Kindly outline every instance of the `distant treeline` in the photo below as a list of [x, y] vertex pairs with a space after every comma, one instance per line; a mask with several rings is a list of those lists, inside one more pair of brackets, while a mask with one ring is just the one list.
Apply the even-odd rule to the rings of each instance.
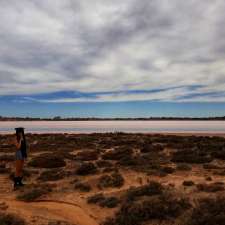
[[146, 121], [161, 120], [225, 120], [225, 116], [221, 117], [199, 117], [195, 118], [189, 117], [149, 117], [141, 118], [143, 117], [137, 118], [103, 118], [89, 117], [85, 118], [79, 117], [75, 117], [65, 118], [58, 116], [51, 118], [44, 118], [24, 117], [6, 117], [0, 116], [0, 121], [106, 121], [123, 121], [127, 120], [131, 121], [140, 120]]

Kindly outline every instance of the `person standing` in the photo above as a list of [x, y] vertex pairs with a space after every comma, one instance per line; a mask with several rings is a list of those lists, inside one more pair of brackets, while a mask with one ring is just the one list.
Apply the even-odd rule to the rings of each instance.
[[24, 162], [27, 157], [27, 145], [24, 130], [24, 128], [20, 127], [19, 128], [15, 128], [16, 132], [15, 147], [16, 145], [15, 163], [15, 168], [14, 185], [14, 189], [16, 189], [18, 187], [24, 186], [24, 184], [22, 182], [23, 176], [22, 176], [24, 164]]

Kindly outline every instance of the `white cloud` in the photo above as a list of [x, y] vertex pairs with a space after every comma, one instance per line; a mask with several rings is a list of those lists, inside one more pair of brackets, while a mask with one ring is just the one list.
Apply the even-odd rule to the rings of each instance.
[[[203, 85], [198, 89], [194, 90], [196, 94], [203, 94], [213, 92], [223, 92], [225, 87], [225, 32], [223, 28], [225, 21], [225, 2], [221, 0], [210, 1], [206, 0], [194, 0], [186, 1], [174, 0], [150, 1], [126, 0], [122, 1], [98, 0], [66, 1], [54, 0], [2, 0], [0, 6], [0, 95], [17, 95], [45, 93], [63, 91], [102, 92], [168, 88], [178, 86]], [[163, 91], [159, 94], [138, 94], [103, 96], [99, 97], [99, 101], [124, 101], [158, 99], [163, 100], [174, 100], [194, 93], [189, 89], [181, 92], [175, 88], [171, 95]], [[204, 95], [198, 101], [223, 101], [223, 97], [210, 98]], [[80, 99], [80, 101], [92, 101], [92, 99]], [[67, 101], [79, 101], [73, 99], [63, 99]], [[190, 100], [197, 101], [193, 96]]]

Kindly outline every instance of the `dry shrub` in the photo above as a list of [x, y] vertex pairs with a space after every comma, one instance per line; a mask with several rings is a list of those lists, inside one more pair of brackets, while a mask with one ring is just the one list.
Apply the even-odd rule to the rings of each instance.
[[2, 161], [7, 162], [11, 162], [15, 160], [15, 156], [11, 154], [3, 154], [5, 155], [1, 155], [0, 158], [1, 163]]
[[192, 170], [192, 166], [188, 164], [184, 163], [180, 163], [176, 165], [176, 169], [179, 171], [191, 171]]
[[107, 160], [120, 160], [122, 158], [128, 156], [126, 155], [131, 155], [133, 152], [134, 151], [130, 148], [126, 146], [124, 147], [120, 147], [116, 148], [113, 150], [106, 152], [102, 155], [102, 159]]
[[85, 183], [77, 182], [74, 187], [76, 189], [80, 190], [82, 192], [87, 192], [91, 191], [91, 186], [87, 183]]
[[220, 167], [214, 164], [213, 164], [205, 163], [207, 164], [203, 164], [203, 168], [209, 170], [220, 169]]
[[167, 166], [162, 167], [160, 168], [160, 172], [166, 174], [171, 174], [175, 172], [175, 169], [173, 167]]
[[183, 181], [183, 186], [192, 186], [196, 184], [194, 182], [190, 180], [185, 180], [187, 181]]
[[95, 174], [97, 172], [97, 168], [94, 163], [89, 162], [87, 163], [83, 163], [77, 168], [76, 173], [78, 175], [84, 176], [86, 175]]
[[48, 225], [75, 225], [68, 222], [64, 221], [54, 220], [55, 221], [50, 221], [49, 220]]
[[164, 148], [163, 145], [159, 144], [147, 144], [145, 145], [140, 149], [142, 153], [149, 153], [154, 152], [163, 151]]
[[200, 199], [198, 202], [198, 203], [195, 208], [194, 208], [190, 217], [186, 223], [185, 225], [224, 225], [225, 219], [225, 199], [223, 196], [222, 198], [218, 197], [216, 198], [208, 198]]
[[138, 198], [142, 196], [150, 196], [163, 194], [162, 193], [164, 189], [163, 187], [160, 183], [153, 181], [152, 180], [149, 184], [138, 187], [131, 187], [131, 188], [127, 190], [126, 194], [125, 198], [126, 196], [127, 201], [133, 201]]
[[0, 164], [0, 174], [10, 173], [10, 169], [8, 168], [6, 168], [6, 164]]
[[141, 199], [137, 201], [127, 201], [123, 203], [119, 211], [115, 214], [115, 218], [110, 218], [105, 221], [104, 225], [138, 225], [151, 220], [154, 219], [164, 220], [169, 219], [175, 219], [179, 216], [186, 210], [190, 207], [189, 203], [186, 199], [178, 198], [168, 194], [164, 193], [163, 194], [151, 196], [147, 198]]
[[198, 149], [184, 149], [186, 150], [181, 150], [174, 153], [173, 152], [172, 160], [173, 162], [190, 163], [197, 163], [195, 164], [208, 163], [210, 162], [214, 159], [206, 152], [198, 151]]
[[65, 173], [63, 170], [57, 169], [51, 169], [49, 170], [43, 171], [38, 178], [38, 180], [45, 181], [56, 181], [64, 178], [66, 174]]
[[84, 161], [88, 161], [97, 160], [99, 155], [99, 152], [96, 150], [82, 150], [82, 151], [77, 153], [76, 158], [78, 160]]
[[31, 202], [36, 200], [45, 195], [51, 192], [52, 190], [51, 186], [46, 184], [45, 185], [41, 185], [27, 186], [22, 192], [17, 195], [17, 199], [21, 201]]
[[43, 168], [55, 168], [64, 167], [66, 166], [66, 162], [61, 158], [54, 154], [50, 153], [45, 153], [33, 158], [28, 164], [28, 165], [32, 167]]
[[113, 165], [110, 161], [104, 160], [98, 160], [96, 163], [99, 168], [109, 168], [113, 166]]
[[124, 179], [120, 173], [116, 172], [115, 172], [110, 175], [102, 175], [99, 179], [98, 187], [101, 189], [103, 188], [114, 187], [119, 187], [123, 186], [124, 182]]
[[101, 193], [99, 194], [98, 194], [91, 196], [87, 199], [87, 202], [90, 204], [96, 204], [102, 207], [113, 208], [115, 208], [120, 202], [120, 200], [118, 198], [114, 197], [106, 197]]
[[3, 225], [24, 225], [26, 224], [25, 220], [14, 214], [12, 214], [0, 212], [0, 224]]
[[216, 192], [225, 190], [224, 185], [223, 183], [219, 183], [217, 182], [218, 183], [206, 184], [197, 184], [196, 186], [199, 191], [208, 192]]

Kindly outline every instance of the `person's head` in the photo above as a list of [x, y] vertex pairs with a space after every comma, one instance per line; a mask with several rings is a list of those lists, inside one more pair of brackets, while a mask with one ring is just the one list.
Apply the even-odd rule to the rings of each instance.
[[20, 127], [19, 128], [15, 128], [16, 132], [16, 136], [18, 141], [23, 137], [24, 141], [25, 139], [24, 128]]

